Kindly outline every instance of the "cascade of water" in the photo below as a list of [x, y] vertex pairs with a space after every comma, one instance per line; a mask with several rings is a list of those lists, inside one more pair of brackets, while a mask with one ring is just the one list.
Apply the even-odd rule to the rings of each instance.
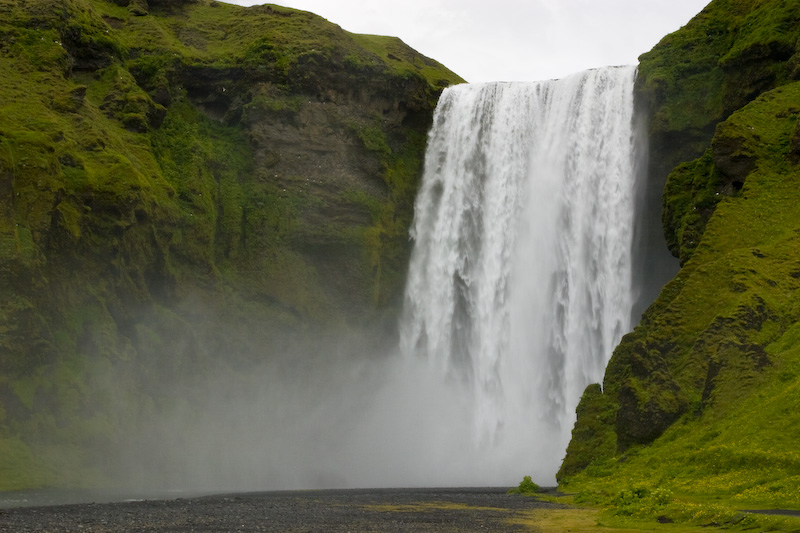
[[631, 251], [635, 157], [632, 96], [635, 66], [591, 70], [560, 80], [535, 83], [498, 83], [456, 86], [443, 91], [434, 118], [411, 235], [415, 243], [409, 270], [401, 332], [401, 348], [406, 354], [426, 357], [434, 372], [464, 385], [470, 392], [474, 447], [496, 447], [535, 428], [536, 438], [555, 441], [548, 461], [554, 472], [567, 441], [580, 395], [587, 384], [600, 381], [613, 348], [631, 325]]

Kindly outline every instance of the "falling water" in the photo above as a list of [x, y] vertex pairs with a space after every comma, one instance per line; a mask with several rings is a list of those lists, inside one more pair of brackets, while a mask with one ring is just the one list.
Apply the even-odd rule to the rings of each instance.
[[[635, 155], [632, 97], [635, 66], [590, 70], [561, 80], [532, 83], [497, 83], [453, 86], [442, 93], [434, 118], [411, 235], [414, 241], [401, 328], [401, 348], [406, 355], [426, 358], [433, 372], [467, 389], [474, 448], [502, 453], [512, 441], [522, 441], [541, 470], [553, 475], [559, 464], [575, 419], [574, 410], [585, 386], [600, 381], [614, 346], [629, 329], [632, 302], [631, 265]], [[520, 477], [529, 465], [517, 465]]]

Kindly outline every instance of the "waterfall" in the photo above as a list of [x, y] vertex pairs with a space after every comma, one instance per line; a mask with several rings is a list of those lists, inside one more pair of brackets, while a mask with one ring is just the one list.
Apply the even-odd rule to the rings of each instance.
[[[199, 385], [203, 392], [148, 420], [145, 428], [125, 445], [125, 483], [231, 490], [447, 486], [513, 486], [526, 474], [542, 485], [553, 484], [573, 427], [577, 402], [586, 385], [600, 380], [613, 348], [629, 327], [633, 299], [631, 258], [636, 150], [632, 98], [635, 67], [593, 70], [557, 81], [453, 86], [443, 92], [434, 117], [411, 235], [414, 241], [400, 329], [401, 353], [373, 354], [345, 338], [318, 353], [289, 352], [269, 358], [245, 381], [221, 371], [205, 373]], [[197, 385], [190, 382], [173, 384], [177, 392]]]
[[486, 452], [506, 453], [513, 442], [541, 465], [516, 465], [520, 477], [531, 469], [552, 476], [559, 465], [575, 419], [575, 408], [586, 385], [602, 380], [604, 368], [616, 344], [631, 326], [631, 252], [636, 149], [633, 127], [633, 86], [635, 66], [591, 70], [560, 80], [531, 83], [495, 83], [455, 86], [444, 90], [434, 115], [411, 235], [414, 242], [401, 325], [401, 349], [407, 357], [425, 359], [431, 372], [466, 391], [473, 447]]

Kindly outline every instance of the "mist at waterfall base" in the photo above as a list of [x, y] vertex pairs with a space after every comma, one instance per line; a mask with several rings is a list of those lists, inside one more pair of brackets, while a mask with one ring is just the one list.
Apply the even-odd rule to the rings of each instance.
[[634, 200], [641, 163], [633, 116], [634, 66], [591, 70], [555, 82], [460, 85], [445, 90], [436, 110], [411, 232], [414, 241], [398, 347], [390, 353], [366, 353], [345, 341], [321, 354], [272, 356], [245, 378], [220, 371], [190, 384], [173, 383], [174, 396], [182, 398], [155, 417], [133, 423], [140, 428], [122, 453], [127, 485], [139, 488], [223, 490], [425, 486], [514, 486], [526, 474], [544, 486], [553, 484], [574, 423], [576, 405], [586, 385], [600, 381], [615, 344], [631, 328]]

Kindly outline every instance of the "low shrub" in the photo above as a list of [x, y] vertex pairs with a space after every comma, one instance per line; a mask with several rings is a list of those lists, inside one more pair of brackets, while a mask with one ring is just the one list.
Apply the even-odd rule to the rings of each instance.
[[541, 490], [540, 486], [534, 482], [532, 480], [531, 476], [524, 476], [518, 487], [508, 490], [509, 494], [534, 494], [540, 492]]

